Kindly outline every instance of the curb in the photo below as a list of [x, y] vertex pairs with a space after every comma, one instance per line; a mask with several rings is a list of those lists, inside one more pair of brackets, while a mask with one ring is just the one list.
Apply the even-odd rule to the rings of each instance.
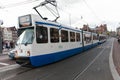
[[113, 41], [110, 54], [109, 59], [110, 70], [112, 74], [114, 80], [120, 80], [120, 77], [116, 69], [114, 64], [112, 54], [113, 56], [113, 48], [114, 38], [112, 39]]

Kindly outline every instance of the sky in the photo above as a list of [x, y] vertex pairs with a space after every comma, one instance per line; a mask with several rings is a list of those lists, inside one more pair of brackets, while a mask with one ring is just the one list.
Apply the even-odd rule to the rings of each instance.
[[[120, 4], [119, 6], [120, 0], [56, 0], [57, 2], [58, 8], [57, 6], [60, 15], [60, 19], [59, 17], [58, 22], [63, 23], [61, 24], [69, 25], [73, 27], [76, 27], [81, 28], [83, 24], [87, 24], [90, 26], [88, 27], [95, 28], [97, 26], [99, 26], [101, 24], [107, 24], [108, 30], [111, 31], [111, 30], [113, 31], [117, 30], [115, 29], [120, 26]], [[28, 14], [37, 14], [33, 9], [33, 7], [38, 5], [45, 0], [0, 0], [0, 20], [3, 20], [4, 24], [1, 26], [5, 26], [8, 27], [14, 26], [18, 27], [18, 16], [20, 16]], [[49, 13], [45, 7], [42, 7], [38, 9], [41, 14], [46, 17], [47, 15], [48, 19], [54, 19], [55, 17], [50, 13]], [[53, 7], [51, 6], [47, 5], [50, 7]]]

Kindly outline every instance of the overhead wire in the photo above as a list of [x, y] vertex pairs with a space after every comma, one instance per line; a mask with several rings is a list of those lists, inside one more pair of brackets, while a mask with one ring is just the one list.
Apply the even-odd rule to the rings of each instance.
[[53, 6], [55, 7], [56, 11], [46, 5], [43, 5], [56, 17], [60, 17], [59, 13], [57, 8], [58, 8], [56, 0], [55, 1], [55, 2]]
[[[87, 24], [88, 24], [88, 22], [84, 20], [83, 21], [83, 17], [81, 13], [80, 16], [76, 15], [78, 16], [74, 15], [73, 15], [69, 12], [65, 11], [65, 7], [60, 8], [58, 5], [58, 9], [67, 14], [70, 15], [69, 18], [70, 19], [72, 15], [75, 19], [76, 17], [78, 20], [83, 22]], [[65, 4], [67, 3], [61, 2], [63, 7], [63, 4]], [[70, 26], [71, 24], [72, 20], [71, 22], [70, 20]], [[79, 22], [77, 20], [77, 22], [75, 24]], [[59, 5], [61, 5], [60, 3]], [[65, 6], [66, 6], [67, 5], [65, 5]], [[82, 18], [81, 19], [81, 17], [82, 17]], [[79, 18], [80, 19], [78, 19], [78, 18]]]
[[[26, 0], [26, 1], [15, 3], [14, 4], [4, 5], [0, 6], [0, 9], [9, 8], [23, 5], [28, 4], [34, 2], [39, 1], [41, 0]], [[55, 11], [50, 8], [46, 6], [47, 9], [51, 10], [51, 12], [55, 17], [57, 13], [60, 17], [60, 14], [58, 12], [58, 9], [69, 15], [70, 15], [72, 14], [57, 6], [56, 8], [57, 12], [58, 13], [55, 12], [53, 12]], [[87, 1], [83, 0], [88, 7], [89, 8], [91, 9], [92, 13], [94, 13], [95, 14], [86, 2]], [[78, 17], [79, 16], [71, 15], [75, 17], [74, 18], [76, 17], [77, 19]], [[88, 23], [86, 21], [82, 20], [83, 21], [86, 23]], [[83, 16], [80, 16], [80, 20], [81, 18]], [[63, 4], [63, 2], [61, 3]], [[63, 8], [65, 8], [64, 6]], [[65, 4], [65, 3], [64, 2], [64, 4]], [[62, 6], [63, 6], [64, 5], [62, 5]], [[54, 13], [55, 13], [55, 14], [54, 15]]]
[[19, 6], [27, 4], [38, 1], [41, 1], [39, 0], [28, 0], [24, 1], [16, 3], [5, 5], [0, 6], [0, 9], [9, 8]]
[[57, 16], [56, 17], [57, 14], [54, 10], [50, 8], [46, 5], [45, 6], [56, 18]]
[[87, 0], [83, 0], [83, 1], [91, 12], [96, 18], [97, 19], [100, 21], [102, 21], [96, 14], [89, 4], [85, 1]]
[[[8, 8], [22, 5], [28, 4], [34, 2], [39, 1], [41, 0], [28, 0], [21, 2], [7, 5], [4, 5], [0, 6], [0, 9]], [[85, 0], [83, 0], [83, 1], [93, 14], [98, 20], [100, 20], [98, 16], [97, 16], [93, 10], [88, 4]], [[59, 9], [63, 11], [64, 13], [71, 14], [71, 13], [64, 11], [62, 8], [58, 7], [56, 8], [57, 12], [58, 16], [59, 15], [58, 10]], [[53, 11], [52, 8], [51, 10]], [[48, 8], [47, 6], [46, 8]], [[74, 17], [76, 17], [75, 15]], [[64, 2], [64, 4], [65, 4], [65, 3]], [[63, 6], [63, 8], [64, 8], [64, 7]], [[50, 8], [49, 7], [49, 9], [50, 9]], [[57, 10], [57, 8], [58, 8], [58, 9]], [[72, 14], [72, 16], [73, 16], [73, 15]], [[77, 17], [78, 19], [78, 16]]]
[[[46, 0], [42, 2], [44, 4], [41, 4], [41, 6], [45, 6], [47, 10], [49, 10], [50, 11], [52, 15], [56, 17], [53, 21], [57, 21], [57, 20], [60, 16], [57, 8], [57, 4], [56, 0], [52, 1], [48, 1]], [[55, 9], [56, 9], [56, 11], [54, 10], [53, 9], [53, 8], [49, 8], [51, 7], [46, 5], [49, 4], [53, 6], [54, 8]], [[39, 7], [40, 7], [40, 6], [39, 5]]]

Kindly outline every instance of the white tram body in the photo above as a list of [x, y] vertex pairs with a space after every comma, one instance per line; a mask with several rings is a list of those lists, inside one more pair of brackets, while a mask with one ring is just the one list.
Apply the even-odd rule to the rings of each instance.
[[17, 44], [15, 50], [16, 50], [15, 52], [16, 62], [19, 64], [29, 64], [36, 67], [39, 66], [41, 66], [58, 61], [68, 57], [82, 52], [93, 47], [97, 46], [99, 42], [99, 38], [98, 34], [90, 32], [78, 30], [79, 29], [74, 29], [68, 26], [65, 26], [61, 24], [54, 22], [41, 19], [40, 17], [32, 14], [28, 14], [30, 15], [27, 15], [19, 17], [19, 23], [20, 29], [18, 30], [22, 31], [18, 39]]
[[99, 44], [100, 44], [104, 43], [107, 39], [107, 36], [102, 34], [99, 34]]

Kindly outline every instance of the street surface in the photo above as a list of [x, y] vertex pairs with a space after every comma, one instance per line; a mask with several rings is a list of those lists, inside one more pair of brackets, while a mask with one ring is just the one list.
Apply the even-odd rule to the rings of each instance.
[[111, 49], [113, 41], [113, 39], [108, 39], [105, 43], [101, 45], [89, 50], [77, 55], [71, 57], [58, 62], [41, 67], [35, 68], [21, 67], [14, 69], [8, 71], [0, 72], [0, 80], [113, 80], [113, 78], [110, 70], [109, 63], [109, 56]]
[[10, 59], [7, 54], [3, 54], [5, 55], [0, 55], [0, 69], [2, 67], [11, 65], [16, 64], [15, 61]]

